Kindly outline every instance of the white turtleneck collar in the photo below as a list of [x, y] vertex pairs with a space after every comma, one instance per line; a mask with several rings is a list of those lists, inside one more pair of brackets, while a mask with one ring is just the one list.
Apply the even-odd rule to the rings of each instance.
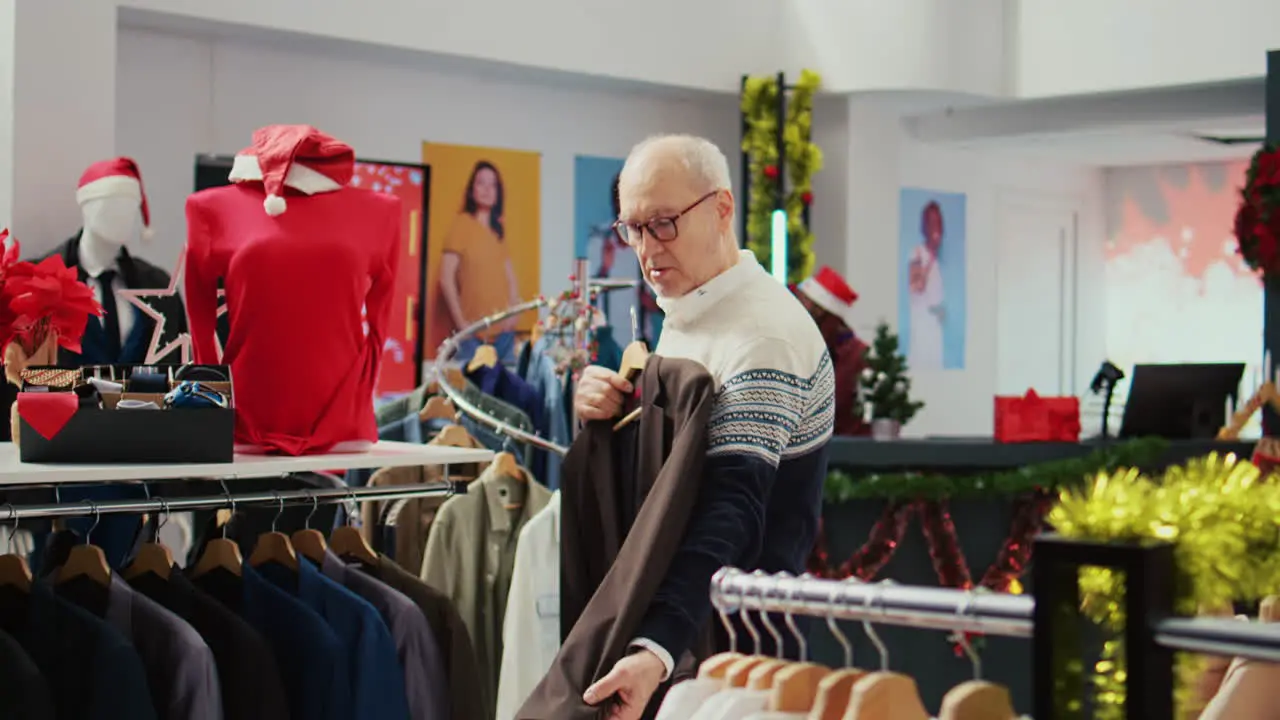
[[737, 290], [758, 277], [764, 272], [754, 254], [747, 250], [740, 250], [737, 264], [693, 290], [680, 297], [672, 298], [656, 297], [656, 301], [665, 314], [664, 324], [671, 323], [677, 326], [692, 323], [717, 303]]

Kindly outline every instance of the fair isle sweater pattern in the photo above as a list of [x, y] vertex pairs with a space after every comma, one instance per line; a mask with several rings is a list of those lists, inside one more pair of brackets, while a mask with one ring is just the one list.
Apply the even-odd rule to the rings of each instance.
[[718, 394], [708, 430], [709, 437], [708, 458], [729, 454], [739, 454], [758, 458], [776, 468], [783, 459], [803, 455], [819, 448], [831, 438], [834, 420], [834, 376], [830, 355], [824, 351], [814, 372], [804, 377], [779, 369], [756, 369], [740, 372], [724, 382]]

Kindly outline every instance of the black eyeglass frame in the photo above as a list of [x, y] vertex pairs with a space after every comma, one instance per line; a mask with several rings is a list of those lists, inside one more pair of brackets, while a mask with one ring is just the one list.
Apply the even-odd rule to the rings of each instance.
[[[634, 247], [642, 237], [645, 229], [654, 240], [664, 243], [671, 242], [678, 238], [678, 220], [711, 198], [719, 194], [719, 189], [707, 193], [679, 212], [673, 215], [652, 218], [644, 222], [628, 222], [620, 220], [616, 221], [612, 225], [613, 231], [618, 240], [629, 247]], [[667, 233], [658, 231], [658, 227], [669, 228], [670, 237], [662, 237]], [[637, 241], [633, 242], [628, 239], [633, 230]]]

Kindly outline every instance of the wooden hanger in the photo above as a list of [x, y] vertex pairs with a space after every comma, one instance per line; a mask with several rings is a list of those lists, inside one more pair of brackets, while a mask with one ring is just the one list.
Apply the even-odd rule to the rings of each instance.
[[864, 676], [853, 685], [849, 704], [842, 720], [929, 720], [930, 716], [921, 701], [915, 681], [907, 675], [886, 671], [878, 671]]
[[802, 662], [790, 664], [777, 672], [773, 679], [772, 692], [769, 703], [769, 709], [776, 712], [807, 713], [812, 709], [816, 701], [820, 682], [832, 672], [831, 668], [815, 663]]
[[480, 368], [485, 367], [493, 368], [498, 365], [499, 359], [495, 348], [491, 345], [485, 344], [478, 347], [466, 367], [467, 372], [473, 372]]
[[444, 419], [452, 421], [457, 416], [457, 411], [452, 401], [445, 397], [438, 395], [434, 395], [428, 399], [419, 413], [419, 418], [422, 422], [434, 419]]
[[699, 667], [697, 677], [701, 679], [723, 679], [729, 667], [738, 660], [743, 658], [743, 654], [736, 652], [725, 652], [713, 655], [702, 662]]
[[650, 356], [647, 346], [643, 341], [633, 341], [623, 351], [620, 367], [619, 374], [629, 381], [633, 381], [643, 370]]
[[452, 447], [471, 448], [477, 446], [473, 437], [460, 425], [453, 424], [443, 427], [433, 440], [433, 444], [438, 445]]
[[818, 682], [813, 705], [806, 720], [842, 720], [849, 703], [853, 686], [868, 673], [863, 670], [855, 668], [837, 670], [825, 676]]
[[162, 508], [152, 540], [141, 545], [133, 561], [121, 572], [128, 581], [151, 572], [163, 580], [168, 580], [172, 571], [173, 563], [173, 557], [169, 549], [159, 542], [159, 533], [168, 518], [167, 502], [160, 497]]
[[229, 505], [229, 514], [226, 522], [222, 524], [222, 536], [209, 540], [206, 544], [203, 552], [192, 571], [192, 577], [198, 578], [203, 576], [215, 569], [221, 569], [230, 573], [237, 577], [242, 576], [243, 558], [238, 545], [226, 537], [227, 527], [235, 513], [235, 501], [228, 492], [227, 497]]
[[774, 658], [770, 658], [756, 665], [749, 671], [746, 686], [749, 690], [769, 690], [773, 688], [774, 680], [780, 671], [792, 665], [790, 661]]
[[56, 583], [61, 584], [78, 577], [84, 576], [107, 588], [111, 582], [111, 571], [102, 549], [91, 544], [91, 536], [100, 519], [96, 503], [86, 500], [93, 509], [94, 521], [85, 537], [85, 543], [73, 546], [65, 563], [57, 570]]
[[[29, 592], [32, 580], [32, 574], [29, 566], [25, 558], [18, 554], [12, 552], [0, 556], [0, 587], [8, 586], [17, 588], [23, 592]], [[16, 511], [9, 503], [9, 519], [14, 519], [14, 524], [9, 530], [9, 540], [8, 544], [11, 548], [17, 530]]]
[[1008, 688], [997, 684], [981, 680], [972, 680], [960, 684], [948, 692], [942, 702], [938, 720], [1013, 720], [1016, 716]]
[[534, 324], [530, 334], [530, 342], [535, 343], [544, 335], [544, 329], [541, 322]]
[[375, 566], [381, 563], [378, 556], [360, 530], [351, 523], [355, 513], [359, 511], [359, 504], [352, 491], [350, 497], [352, 503], [348, 516], [348, 522], [336, 528], [330, 536], [330, 546], [333, 552], [343, 559], [354, 559], [368, 566]]
[[288, 536], [276, 530], [276, 524], [283, 511], [283, 498], [279, 502], [279, 511], [273, 521], [272, 530], [259, 536], [249, 560], [250, 566], [259, 567], [268, 563], [276, 563], [296, 572], [299, 568], [297, 555]]
[[528, 478], [524, 470], [517, 460], [514, 454], [506, 451], [496, 453], [492, 461], [492, 467], [497, 474], [524, 482], [527, 482]]
[[292, 536], [291, 542], [296, 552], [318, 565], [322, 565], [328, 549], [325, 538], [321, 532], [310, 528], [310, 522], [318, 508], [318, 499], [312, 494], [312, 508], [304, 523], [304, 528], [295, 532]]
[[767, 661], [773, 660], [773, 658], [757, 655], [741, 657], [729, 665], [724, 674], [725, 688], [746, 688], [751, 670], [757, 666]]

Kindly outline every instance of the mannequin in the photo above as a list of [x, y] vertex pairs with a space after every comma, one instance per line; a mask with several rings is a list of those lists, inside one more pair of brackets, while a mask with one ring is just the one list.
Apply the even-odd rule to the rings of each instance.
[[[355, 160], [351, 147], [309, 126], [264, 127], [254, 133], [253, 144], [237, 154], [230, 177], [234, 184], [196, 192], [187, 201], [188, 240], [184, 282], [195, 362], [230, 364], [234, 380], [237, 451], [294, 454], [365, 451], [377, 438], [372, 399], [383, 348], [400, 253], [401, 207], [395, 197], [349, 187]], [[220, 354], [216, 336], [219, 279], [225, 291], [229, 336]]]

